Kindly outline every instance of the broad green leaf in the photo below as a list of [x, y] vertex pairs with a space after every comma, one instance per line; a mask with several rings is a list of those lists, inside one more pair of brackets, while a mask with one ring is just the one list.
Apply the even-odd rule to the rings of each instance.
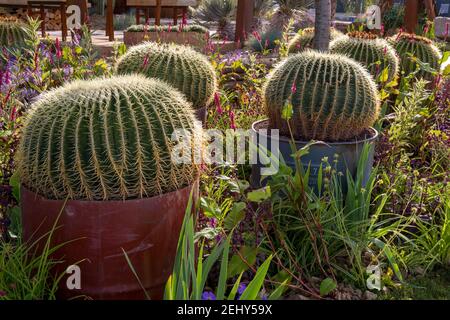
[[322, 296], [326, 296], [334, 290], [337, 286], [333, 279], [329, 278], [327, 278], [323, 280], [320, 285], [320, 295]]
[[291, 103], [286, 103], [283, 108], [282, 111], [282, 119], [286, 120], [290, 120], [292, 118], [293, 112], [293, 107]]
[[219, 228], [205, 227], [205, 228], [197, 232], [194, 237], [195, 241], [202, 238], [210, 239], [210, 240], [215, 238], [216, 237], [220, 234], [221, 228]]
[[224, 221], [224, 225], [225, 229], [230, 230], [234, 228], [245, 216], [245, 212], [246, 204], [243, 202], [238, 202], [234, 203], [232, 208], [230, 212], [227, 216]]
[[256, 248], [244, 246], [239, 250], [240, 255], [248, 262], [245, 263], [238, 254], [233, 255], [230, 261], [228, 268], [228, 278], [235, 276], [245, 271], [249, 268], [247, 264], [248, 263], [251, 266], [255, 265], [258, 249]]
[[259, 203], [270, 198], [271, 194], [270, 186], [268, 186], [249, 192], [247, 195], [248, 200], [250, 201]]
[[389, 71], [387, 67], [385, 68], [384, 68], [379, 77], [379, 81], [383, 83], [387, 82], [389, 75]]
[[222, 216], [222, 212], [220, 207], [214, 199], [206, 197], [201, 197], [200, 200], [200, 205], [203, 210], [206, 217], [220, 219]]

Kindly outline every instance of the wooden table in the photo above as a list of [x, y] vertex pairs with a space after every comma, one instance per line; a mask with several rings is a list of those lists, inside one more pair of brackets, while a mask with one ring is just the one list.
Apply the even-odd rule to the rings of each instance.
[[194, 6], [198, 4], [198, 0], [126, 0], [126, 7], [136, 8], [136, 24], [140, 24], [141, 16], [141, 11], [144, 11], [145, 21], [148, 21], [150, 8], [155, 8], [155, 24], [159, 26], [160, 22], [162, 8], [168, 8], [172, 9], [173, 13], [173, 24], [176, 25], [178, 18], [178, 10], [182, 10], [183, 17], [187, 14], [188, 8], [190, 6]]
[[41, 22], [41, 29], [42, 37], [45, 37], [46, 33], [45, 21], [46, 17], [46, 10], [60, 10], [61, 16], [62, 40], [66, 42], [67, 36], [67, 17], [66, 15], [67, 5], [66, 1], [32, 0], [33, 1], [28, 1], [27, 5], [28, 11], [28, 16], [34, 16], [34, 9], [39, 9], [39, 13]]

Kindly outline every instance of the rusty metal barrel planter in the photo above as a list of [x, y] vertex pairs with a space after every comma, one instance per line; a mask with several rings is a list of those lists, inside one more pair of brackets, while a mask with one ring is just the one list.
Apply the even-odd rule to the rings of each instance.
[[146, 299], [145, 294], [134, 274], [122, 250], [126, 252], [142, 284], [152, 299], [162, 299], [165, 284], [172, 271], [179, 235], [191, 191], [196, 200], [198, 191], [198, 183], [173, 192], [150, 198], [120, 201], [90, 201], [70, 200], [64, 205], [65, 200], [49, 200], [23, 187], [21, 191], [22, 207], [23, 235], [25, 241], [30, 243], [40, 238], [38, 247], [40, 250], [57, 220], [56, 227], [52, 234], [51, 242], [52, 246], [65, 243], [61, 248], [57, 250], [52, 258], [63, 261], [52, 270], [54, 275], [65, 273], [68, 267], [75, 264], [80, 267], [81, 289], [69, 289], [66, 284], [70, 273], [65, 274], [59, 284], [58, 298], [68, 299], [75, 297], [82, 297], [96, 299]]

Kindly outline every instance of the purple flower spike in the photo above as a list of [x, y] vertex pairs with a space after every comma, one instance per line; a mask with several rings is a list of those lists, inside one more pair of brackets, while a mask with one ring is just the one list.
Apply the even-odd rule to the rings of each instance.
[[202, 300], [216, 300], [216, 297], [213, 292], [208, 291], [204, 291], [206, 292], [203, 292], [202, 296]]

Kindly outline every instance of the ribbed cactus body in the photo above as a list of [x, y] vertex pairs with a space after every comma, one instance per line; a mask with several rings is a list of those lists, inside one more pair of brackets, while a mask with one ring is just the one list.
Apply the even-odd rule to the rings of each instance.
[[[416, 70], [417, 66], [417, 62], [413, 61], [408, 54], [409, 53], [416, 57], [421, 61], [428, 64], [433, 68], [438, 68], [441, 55], [440, 50], [434, 45], [432, 41], [424, 37], [406, 33], [401, 33], [391, 37], [389, 40], [398, 54], [401, 60], [401, 71], [404, 71], [405, 76]], [[423, 71], [419, 71], [416, 75], [417, 78], [431, 79], [433, 77], [431, 73]]]
[[271, 74], [264, 88], [264, 102], [270, 121], [271, 128], [280, 128], [280, 134], [290, 137], [287, 121], [281, 117], [283, 109], [289, 102], [293, 105], [293, 115], [289, 122], [295, 138], [302, 140], [311, 140], [338, 141], [351, 139], [359, 136], [374, 123], [379, 114], [379, 100], [376, 85], [369, 73], [356, 61], [341, 55], [321, 53], [309, 50], [289, 57], [279, 64]]
[[386, 40], [379, 38], [371, 34], [362, 32], [352, 32], [333, 41], [330, 45], [330, 52], [339, 54], [343, 54], [363, 64], [375, 78], [386, 68], [388, 68], [388, 83], [398, 74], [399, 66], [399, 60], [394, 49], [392, 47]]
[[[288, 53], [291, 54], [298, 53], [308, 49], [313, 49], [314, 33], [314, 28], [306, 28], [299, 31], [289, 43], [288, 48]], [[344, 35], [340, 31], [334, 28], [330, 28], [330, 42]]]
[[159, 44], [151, 42], [147, 42], [133, 47], [121, 58], [116, 67], [116, 73], [123, 74], [140, 73], [152, 78], [156, 78], [165, 81], [186, 95], [188, 100], [192, 102], [195, 109], [204, 107], [211, 103], [216, 89], [217, 82], [215, 72], [210, 62], [201, 54], [188, 47], [179, 45], [169, 44]]
[[[18, 162], [22, 183], [30, 189], [48, 198], [57, 199], [109, 200], [148, 197], [172, 191], [189, 184], [196, 178], [197, 168], [194, 164], [176, 164], [171, 161], [171, 153], [177, 142], [170, 139], [175, 129], [184, 129], [201, 141], [202, 133], [201, 125], [196, 121], [193, 110], [181, 93], [161, 81], [140, 76], [122, 76], [108, 79], [97, 79], [89, 81], [77, 81], [43, 95], [33, 106], [25, 127], [20, 145]], [[200, 151], [201, 142], [192, 146]]]
[[2, 18], [4, 19], [0, 19], [0, 46], [12, 47], [19, 48], [25, 45], [25, 41], [27, 36], [25, 29], [25, 24], [16, 19], [10, 18], [6, 18], [8, 19]]

